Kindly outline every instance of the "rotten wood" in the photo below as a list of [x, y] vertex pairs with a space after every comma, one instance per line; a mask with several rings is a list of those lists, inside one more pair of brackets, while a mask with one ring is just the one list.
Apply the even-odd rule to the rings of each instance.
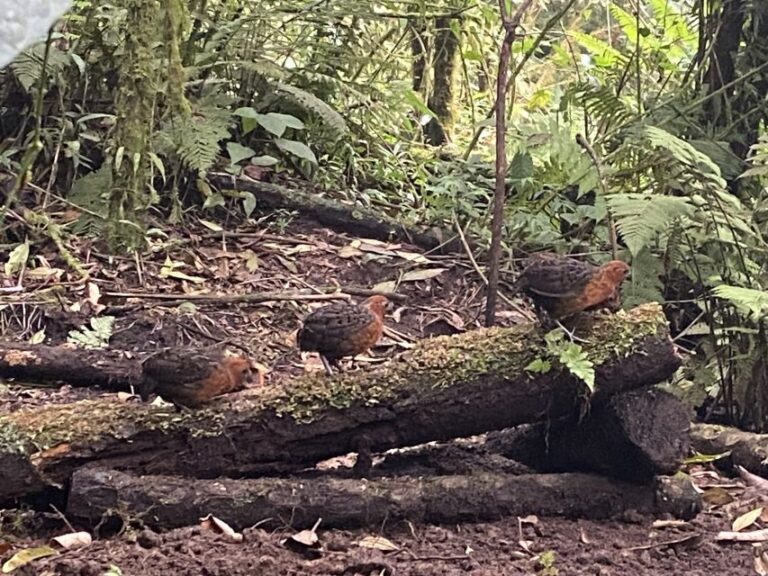
[[768, 477], [768, 434], [760, 434], [744, 431], [731, 427], [708, 424], [693, 424], [691, 430], [691, 442], [693, 446], [699, 453], [710, 455], [730, 453], [716, 463], [720, 468], [731, 469], [736, 466], [741, 466], [751, 472], [764, 477]]
[[276, 184], [258, 181], [245, 177], [237, 177], [227, 174], [210, 174], [207, 179], [214, 186], [222, 190], [230, 190], [236, 192], [249, 192], [255, 195], [258, 207], [294, 210], [334, 230], [383, 241], [393, 241], [409, 242], [421, 247], [441, 253], [459, 252], [460, 245], [456, 237], [435, 227], [407, 226], [377, 210], [347, 204], [321, 196], [318, 192], [286, 187]]
[[700, 499], [689, 479], [682, 477], [661, 477], [644, 485], [629, 484], [605, 477], [576, 473], [544, 475], [517, 475], [486, 473], [426, 478], [398, 477], [365, 481], [326, 477], [312, 479], [286, 478], [194, 480], [170, 476], [139, 476], [92, 466], [75, 471], [66, 507], [68, 515], [95, 525], [105, 516], [117, 513], [139, 520], [152, 528], [164, 530], [197, 523], [201, 517], [212, 514], [238, 530], [258, 523], [264, 528], [284, 526], [288, 521], [294, 529], [310, 528], [320, 517], [324, 527], [379, 527], [384, 523], [407, 521], [418, 523], [455, 523], [490, 520], [517, 515], [560, 516], [595, 519], [619, 517], [624, 513], [668, 514], [688, 520], [700, 510]]
[[[177, 474], [201, 477], [261, 475], [351, 452], [365, 439], [373, 452], [472, 435], [526, 423], [563, 417], [583, 409], [587, 398], [583, 383], [556, 365], [546, 374], [531, 374], [524, 369], [534, 360], [548, 357], [543, 334], [538, 326], [528, 324], [510, 328], [483, 329], [419, 342], [414, 349], [376, 369], [344, 373], [329, 378], [322, 374], [310, 374], [292, 381], [248, 390], [216, 400], [204, 409], [184, 413], [108, 397], [14, 412], [0, 418], [0, 468], [9, 476], [0, 489], [0, 500], [32, 492], [43, 486], [64, 483], [84, 461], [100, 461], [103, 465], [148, 474]], [[590, 341], [582, 348], [595, 365], [597, 390], [590, 400], [594, 408], [616, 393], [657, 383], [671, 376], [680, 364], [660, 306], [651, 304], [614, 315], [593, 317], [591, 328], [581, 328], [580, 335]], [[24, 475], [27, 482], [32, 469], [37, 480], [22, 489], [14, 474]], [[28, 466], [18, 466], [18, 454], [26, 455]], [[15, 469], [7, 469], [12, 458]]]
[[540, 423], [490, 434], [485, 449], [545, 472], [578, 471], [595, 472], [634, 482], [646, 482], [655, 475], [674, 474], [687, 456], [690, 443], [690, 411], [681, 401], [667, 392], [653, 388], [645, 388], [614, 395], [607, 402], [595, 408], [580, 421], [578, 415], [551, 422]]

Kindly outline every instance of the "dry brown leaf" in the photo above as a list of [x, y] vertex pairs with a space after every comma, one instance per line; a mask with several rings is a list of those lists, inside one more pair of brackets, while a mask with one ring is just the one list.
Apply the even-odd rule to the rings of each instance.
[[366, 536], [357, 542], [357, 545], [363, 548], [373, 549], [387, 552], [396, 551], [400, 549], [396, 544], [385, 538], [380, 536]]
[[734, 532], [738, 532], [754, 524], [761, 515], [763, 511], [763, 507], [758, 507], [736, 518], [732, 524], [732, 529]]
[[396, 281], [386, 281], [376, 284], [372, 289], [373, 291], [378, 292], [394, 292], [396, 288]]
[[303, 530], [289, 537], [289, 540], [293, 542], [309, 548], [315, 548], [319, 547], [319, 539], [316, 532], [323, 518], [319, 518], [311, 529]]
[[655, 520], [652, 524], [652, 528], [656, 529], [671, 528], [686, 526], [688, 525], [688, 522], [684, 520]]
[[741, 465], [737, 465], [736, 468], [740, 476], [745, 482], [746, 484], [767, 492], [768, 492], [768, 479], [766, 479], [750, 472]]
[[76, 548], [81, 548], [90, 545], [92, 542], [92, 536], [87, 532], [82, 531], [80, 532], [74, 532], [51, 538], [51, 544], [55, 543], [65, 549]]
[[702, 496], [702, 500], [708, 504], [715, 506], [721, 506], [733, 502], [734, 498], [725, 490], [721, 488], [715, 487], [704, 490]]
[[4, 574], [12, 572], [12, 571], [33, 561], [41, 558], [58, 554], [57, 551], [49, 546], [42, 546], [38, 547], [22, 549], [11, 557], [8, 561], [4, 563], [1, 570]]
[[401, 282], [407, 282], [425, 280], [433, 278], [441, 274], [447, 270], [446, 268], [431, 268], [427, 269], [423, 269], [410, 271], [406, 273], [400, 278]]
[[363, 252], [356, 248], [351, 245], [348, 245], [343, 247], [338, 250], [337, 255], [341, 258], [347, 259], [352, 258], [358, 257], [363, 255]]
[[768, 576], [768, 556], [760, 544], [753, 544], [754, 562], [754, 568], [756, 573], [760, 576]]
[[200, 524], [203, 528], [215, 531], [224, 535], [231, 540], [235, 542], [243, 542], [243, 535], [237, 532], [233, 529], [225, 522], [210, 514], [205, 517], [200, 519]]

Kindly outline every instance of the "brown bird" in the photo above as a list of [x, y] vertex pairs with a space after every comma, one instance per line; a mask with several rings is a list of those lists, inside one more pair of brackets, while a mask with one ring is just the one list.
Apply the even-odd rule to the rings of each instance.
[[389, 301], [385, 296], [373, 295], [360, 304], [336, 303], [319, 308], [307, 316], [297, 335], [297, 342], [300, 350], [318, 352], [328, 375], [332, 374], [331, 366], [337, 366], [340, 358], [347, 356], [355, 356], [366, 351], [374, 345], [382, 335], [384, 314]]
[[152, 393], [158, 394], [163, 400], [171, 402], [178, 407], [196, 408], [217, 396], [241, 390], [256, 380], [259, 385], [263, 384], [263, 375], [248, 358], [221, 350], [168, 349], [151, 356], [142, 363], [143, 378], [139, 390], [142, 400], [146, 402]]
[[619, 288], [629, 272], [630, 267], [622, 261], [612, 260], [600, 266], [549, 253], [542, 253], [532, 256], [527, 260], [523, 271], [513, 287], [516, 290], [523, 290], [533, 301], [538, 310], [543, 310], [556, 321], [570, 317], [581, 312], [605, 308], [616, 312], [620, 306]]

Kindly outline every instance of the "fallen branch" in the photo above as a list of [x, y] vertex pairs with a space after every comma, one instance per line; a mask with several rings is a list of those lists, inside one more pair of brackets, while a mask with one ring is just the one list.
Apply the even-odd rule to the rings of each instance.
[[211, 514], [224, 520], [237, 530], [259, 523], [263, 528], [281, 527], [288, 523], [297, 529], [310, 527], [322, 516], [324, 527], [380, 527], [382, 523], [406, 520], [418, 523], [454, 523], [495, 519], [517, 515], [563, 516], [595, 519], [620, 516], [629, 510], [650, 514], [669, 514], [688, 519], [700, 510], [699, 497], [688, 478], [668, 477], [640, 486], [602, 477], [577, 473], [554, 475], [514, 475], [485, 473], [427, 478], [386, 478], [367, 481], [332, 478], [234, 480], [230, 479], [196, 480], [167, 476], [136, 476], [113, 470], [87, 467], [74, 473], [66, 511], [70, 516], [96, 524], [105, 516], [117, 513], [140, 520], [154, 529], [168, 529], [197, 523], [201, 517]]
[[764, 477], [768, 477], [768, 434], [759, 434], [743, 431], [735, 428], [718, 425], [702, 424], [693, 424], [691, 430], [691, 443], [699, 453], [711, 455], [731, 452], [723, 461], [718, 461], [718, 464], [730, 468], [741, 466], [751, 472]]
[[459, 245], [455, 237], [436, 228], [408, 226], [375, 210], [347, 204], [320, 196], [317, 192], [285, 187], [280, 185], [252, 180], [245, 177], [236, 177], [226, 174], [210, 174], [208, 179], [214, 186], [222, 190], [243, 191], [255, 194], [257, 205], [275, 209], [280, 208], [297, 211], [335, 230], [384, 241], [407, 241], [427, 249], [446, 253], [458, 251]]

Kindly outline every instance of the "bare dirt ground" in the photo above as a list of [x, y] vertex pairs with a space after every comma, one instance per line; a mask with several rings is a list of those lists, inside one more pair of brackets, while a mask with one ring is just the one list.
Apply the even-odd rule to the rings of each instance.
[[[312, 308], [329, 302], [321, 299], [329, 288], [369, 289], [385, 281], [403, 297], [390, 308], [386, 323], [389, 330], [371, 355], [360, 359], [347, 369], [362, 369], [410, 347], [417, 339], [472, 329], [481, 323], [483, 284], [469, 259], [426, 254], [414, 246], [378, 242], [335, 233], [284, 214], [271, 214], [224, 237], [204, 222], [185, 228], [166, 229], [152, 240], [152, 254], [143, 258], [109, 258], [96, 242], [69, 247], [90, 274], [86, 282], [68, 270], [52, 246], [36, 252], [36, 267], [25, 274], [22, 293], [1, 297], [0, 331], [5, 339], [34, 340], [56, 345], [66, 341], [71, 330], [83, 328], [94, 314], [116, 318], [109, 346], [140, 356], [168, 345], [208, 345], [228, 339], [250, 350], [254, 358], [268, 369], [267, 382], [278, 382], [307, 370], [322, 370], [318, 357], [298, 354], [293, 337], [302, 317]], [[740, 500], [741, 486], [699, 467], [700, 484], [726, 484], [713, 490], [728, 497], [707, 504], [707, 510], [690, 523], [655, 527], [653, 518], [631, 516], [601, 523], [544, 517], [533, 523], [514, 518], [487, 523], [440, 526], [401, 524], [384, 526], [376, 531], [319, 530], [320, 551], [294, 550], [280, 543], [292, 534], [287, 518], [281, 531], [267, 531], [259, 527], [244, 528], [242, 543], [197, 525], [160, 534], [129, 524], [120, 534], [97, 538], [86, 548], [66, 550], [15, 569], [14, 574], [63, 575], [295, 575], [507, 575], [526, 574], [649, 575], [760, 574], [752, 544], [715, 543], [714, 535], [756, 504]], [[73, 531], [60, 514], [47, 509], [32, 511], [26, 503], [4, 510], [0, 518], [0, 560], [5, 561], [21, 549], [45, 544], [50, 536]], [[119, 402], [127, 399], [95, 389], [33, 386], [9, 381], [0, 385], [0, 413], [52, 402], [66, 402], [97, 395], [109, 395]], [[233, 296], [277, 292], [305, 297], [259, 302], [232, 301]], [[499, 316], [501, 324], [524, 321], [525, 311], [503, 301]], [[359, 546], [366, 536], [384, 535], [397, 549], [387, 551]]]

